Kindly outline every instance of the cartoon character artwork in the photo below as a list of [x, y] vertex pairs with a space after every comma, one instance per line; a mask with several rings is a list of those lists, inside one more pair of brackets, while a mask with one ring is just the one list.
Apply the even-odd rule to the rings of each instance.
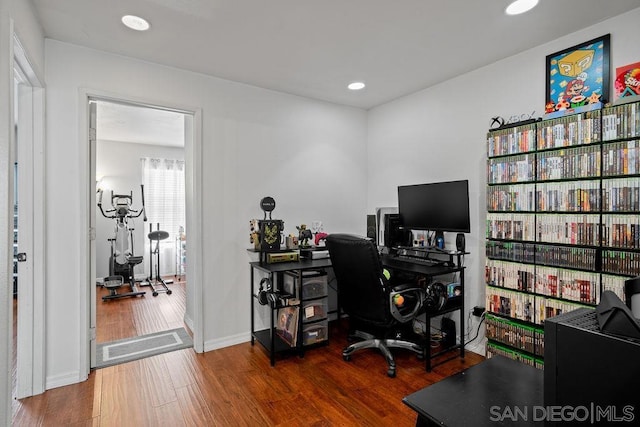
[[640, 62], [635, 63], [616, 68], [616, 78], [614, 84], [617, 99], [630, 96], [635, 96], [640, 95]]
[[547, 113], [571, 109], [601, 102], [606, 102], [608, 97], [609, 75], [609, 34], [548, 56], [547, 57], [547, 81], [545, 111]]
[[569, 102], [572, 105], [582, 105], [587, 97], [583, 95], [588, 91], [589, 87], [585, 83], [588, 77], [587, 73], [583, 72], [578, 75], [575, 79], [569, 81], [566, 85], [564, 92], [562, 96], [564, 100]]

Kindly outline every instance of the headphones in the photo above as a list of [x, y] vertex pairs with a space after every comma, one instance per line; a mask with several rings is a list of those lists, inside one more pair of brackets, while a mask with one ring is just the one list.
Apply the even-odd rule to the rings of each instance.
[[426, 290], [426, 295], [424, 303], [425, 307], [429, 309], [439, 310], [443, 308], [447, 301], [447, 287], [443, 284], [439, 282], [434, 282], [427, 285]]
[[[269, 304], [273, 307], [275, 306], [278, 300], [277, 294], [272, 291], [272, 283], [270, 277], [264, 277], [260, 282], [259, 286], [258, 297], [258, 301], [261, 305], [265, 305]], [[266, 283], [266, 289], [264, 288]]]

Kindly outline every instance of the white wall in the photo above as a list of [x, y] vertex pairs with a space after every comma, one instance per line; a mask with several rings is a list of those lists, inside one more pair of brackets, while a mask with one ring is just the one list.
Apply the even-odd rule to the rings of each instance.
[[81, 180], [87, 161], [79, 155], [81, 129], [79, 92], [84, 89], [136, 100], [147, 100], [152, 104], [200, 107], [203, 115], [203, 192], [200, 196], [203, 208], [204, 227], [199, 232], [203, 238], [204, 336], [206, 349], [249, 339], [249, 257], [245, 249], [249, 247], [248, 219], [262, 216], [258, 200], [267, 195], [274, 196], [277, 205], [272, 217], [284, 219], [287, 232], [296, 230], [294, 225], [321, 219], [327, 231], [353, 231], [365, 234], [366, 215], [366, 111], [302, 98], [53, 41], [46, 40], [47, 122], [47, 164], [48, 223], [47, 238], [48, 271], [47, 332], [47, 368], [48, 388], [85, 379], [80, 370], [80, 335], [87, 330], [77, 323], [81, 315], [81, 287], [87, 285], [78, 265], [85, 257], [78, 247], [85, 231], [79, 225], [88, 208], [84, 196], [88, 183]]
[[[102, 177], [106, 177], [112, 187], [109, 191], [104, 191], [103, 200], [103, 209], [110, 209], [110, 190], [117, 194], [129, 194], [133, 190], [133, 209], [138, 210], [142, 205], [140, 198], [142, 179], [140, 159], [145, 157], [184, 160], [184, 149], [173, 147], [115, 141], [97, 140], [96, 176], [98, 180]], [[103, 217], [98, 211], [96, 218], [96, 277], [106, 277], [109, 272], [110, 245], [107, 239], [114, 237], [114, 220]], [[134, 254], [144, 257], [144, 261], [135, 267], [135, 275], [145, 273], [149, 276], [149, 254], [148, 243], [149, 223], [145, 223], [142, 216], [131, 220], [130, 224], [134, 229]], [[161, 243], [161, 253], [166, 256], [161, 259], [162, 275], [169, 271], [172, 275], [175, 270], [175, 258], [169, 255], [176, 253], [170, 249], [175, 246], [175, 242], [166, 240]]]
[[[538, 118], [544, 114], [545, 88], [545, 59], [547, 55], [611, 32], [611, 70], [613, 75], [617, 67], [640, 60], [636, 42], [640, 37], [640, 8], [631, 12], [485, 67], [438, 85], [370, 110], [368, 118], [368, 143], [367, 210], [373, 213], [376, 206], [397, 206], [397, 185], [464, 179], [470, 180], [470, 195], [471, 233], [467, 235], [467, 250], [471, 253], [466, 260], [467, 269], [465, 274], [466, 290], [465, 304], [470, 309], [475, 305], [485, 306], [484, 279], [484, 243], [486, 163], [486, 136], [492, 117], [501, 116], [505, 118], [535, 111]], [[447, 246], [455, 246], [455, 234], [446, 235]], [[478, 321], [474, 318], [472, 337], [475, 333]]]

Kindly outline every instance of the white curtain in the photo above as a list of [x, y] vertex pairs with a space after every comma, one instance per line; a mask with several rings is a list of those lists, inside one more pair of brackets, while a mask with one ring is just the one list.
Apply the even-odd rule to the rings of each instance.
[[[155, 251], [155, 241], [150, 242], [148, 238], [150, 224], [155, 232], [158, 228], [169, 233], [169, 238], [160, 241], [160, 275], [171, 275], [176, 274], [177, 258], [177, 240], [181, 231], [185, 232], [185, 183], [184, 160], [149, 158], [142, 158], [141, 161], [147, 219], [145, 234], [147, 238], [145, 244], [145, 271], [149, 271], [150, 243], [152, 243]], [[156, 255], [154, 253], [153, 258], [155, 272]]]

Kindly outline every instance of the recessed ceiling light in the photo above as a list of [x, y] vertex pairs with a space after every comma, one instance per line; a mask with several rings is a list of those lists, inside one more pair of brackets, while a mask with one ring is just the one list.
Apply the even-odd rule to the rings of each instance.
[[134, 30], [140, 31], [144, 31], [150, 29], [150, 24], [144, 19], [140, 17], [132, 15], [124, 15], [122, 19], [123, 24], [130, 28]]
[[515, 15], [523, 13], [528, 11], [535, 7], [538, 3], [538, 0], [517, 0], [508, 5], [505, 11], [507, 15]]
[[353, 82], [348, 85], [348, 89], [353, 90], [360, 90], [364, 88], [365, 86], [366, 85], [362, 82]]

